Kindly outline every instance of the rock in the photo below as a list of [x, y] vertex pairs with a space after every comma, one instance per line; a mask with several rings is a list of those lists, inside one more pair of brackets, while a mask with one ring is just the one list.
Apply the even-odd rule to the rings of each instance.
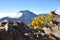
[[60, 22], [60, 15], [55, 15], [55, 18], [54, 16], [53, 21]]
[[60, 38], [60, 30], [56, 31], [55, 30], [52, 34], [59, 38]]
[[[54, 14], [56, 16], [53, 18], [53, 20], [52, 20], [52, 24], [49, 24], [49, 26], [51, 26], [50, 30], [51, 29], [51, 33], [50, 34], [53, 34], [51, 35], [52, 37], [55, 38], [56, 40], [59, 40], [60, 39], [60, 34], [59, 33], [60, 33], [60, 15], [57, 14]], [[52, 35], [53, 35], [53, 36]]]
[[8, 26], [9, 28], [8, 24], [8, 23], [4, 26], [6, 31], [8, 31]]
[[58, 31], [58, 25], [56, 25], [50, 29], [54, 30], [52, 31]]
[[[24, 35], [24, 32], [22, 32], [22, 30], [27, 31], [22, 28], [19, 27], [23, 27], [23, 24], [21, 23], [21, 25], [19, 26], [17, 25], [18, 26], [10, 25], [9, 21], [8, 24], [5, 24], [4, 28], [5, 27], [5, 30], [0, 31], [0, 40], [29, 40], [29, 37], [28, 37]], [[24, 26], [26, 26], [25, 24]], [[15, 28], [16, 27], [16, 28]], [[22, 29], [22, 30], [21, 30]]]
[[41, 28], [45, 31], [46, 34], [50, 35], [51, 33], [51, 29], [49, 28], [43, 27], [45, 28]]

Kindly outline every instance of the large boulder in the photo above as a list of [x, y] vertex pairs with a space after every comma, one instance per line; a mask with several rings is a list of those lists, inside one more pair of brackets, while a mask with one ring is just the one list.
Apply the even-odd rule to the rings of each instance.
[[52, 32], [51, 31], [52, 36], [53, 34], [55, 38], [60, 39], [60, 33], [59, 35], [60, 31], [60, 12], [56, 10], [57, 11], [52, 13], [55, 15], [52, 21], [52, 24], [48, 26], [51, 26], [51, 28], [50, 28]]
[[[22, 32], [23, 28], [20, 28], [20, 27], [23, 27], [22, 25], [24, 24], [20, 23], [21, 24], [21, 26], [16, 25], [15, 27], [14, 25], [11, 25], [11, 23], [10, 22], [7, 22], [4, 27], [4, 30], [2, 29], [2, 31], [0, 30], [0, 40], [29, 40], [29, 37], [28, 37], [24, 35], [24, 32]], [[24, 31], [26, 31], [25, 29]], [[24, 25], [25, 26], [25, 25]], [[22, 29], [22, 30], [21, 29]]]

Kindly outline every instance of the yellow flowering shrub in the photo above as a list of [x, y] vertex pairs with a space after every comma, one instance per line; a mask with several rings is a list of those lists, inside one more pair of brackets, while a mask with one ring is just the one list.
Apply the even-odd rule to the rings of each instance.
[[47, 17], [43, 15], [41, 15], [37, 17], [35, 17], [31, 23], [32, 27], [35, 29], [40, 28], [42, 28], [49, 24], [52, 20], [54, 18], [54, 14], [50, 13], [47, 15]]

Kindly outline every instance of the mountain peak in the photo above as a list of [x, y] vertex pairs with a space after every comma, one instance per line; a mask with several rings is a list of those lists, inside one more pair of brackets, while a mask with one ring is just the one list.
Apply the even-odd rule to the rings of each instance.
[[23, 11], [18, 11], [21, 12], [31, 12], [28, 10], [21, 10]]
[[22, 13], [24, 15], [28, 15], [32, 14], [36, 15], [34, 13], [28, 10], [21, 10], [23, 11], [19, 11], [18, 13]]
[[22, 10], [24, 11], [20, 11], [18, 12], [23, 14], [20, 18], [19, 16], [20, 21], [21, 21], [26, 24], [26, 23], [30, 23], [33, 19], [33, 18], [37, 16], [37, 15], [32, 12], [28, 10]]

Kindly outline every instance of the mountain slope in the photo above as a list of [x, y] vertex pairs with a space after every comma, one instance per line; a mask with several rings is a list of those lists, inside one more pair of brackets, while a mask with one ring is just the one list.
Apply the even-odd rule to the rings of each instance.
[[26, 23], [30, 23], [33, 19], [33, 18], [37, 16], [37, 15], [32, 12], [31, 12], [27, 10], [23, 11], [18, 11], [24, 14], [20, 17], [19, 16], [20, 21], [24, 22], [26, 25]]
[[[7, 19], [8, 20], [20, 21], [21, 21], [26, 24], [29, 23], [33, 20], [33, 18], [37, 16], [37, 15], [32, 12], [31, 12], [28, 10], [23, 10], [25, 11], [20, 11], [16, 14], [18, 14], [21, 16], [17, 18], [6, 17], [2, 17], [4, 18], [0, 19], [0, 21], [3, 21]], [[22, 13], [22, 17], [20, 14], [20, 13]]]

